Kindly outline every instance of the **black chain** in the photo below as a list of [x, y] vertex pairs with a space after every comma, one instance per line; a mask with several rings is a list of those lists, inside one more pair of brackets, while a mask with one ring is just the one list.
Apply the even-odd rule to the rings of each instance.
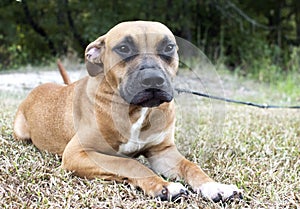
[[179, 93], [184, 93], [193, 94], [199, 96], [216, 100], [224, 101], [226, 102], [240, 104], [245, 105], [252, 106], [265, 109], [277, 108], [288, 109], [300, 109], [300, 106], [286, 106], [274, 105], [262, 104], [258, 104], [250, 102], [246, 102], [237, 100], [220, 97], [206, 94], [190, 90], [176, 88], [175, 90]]

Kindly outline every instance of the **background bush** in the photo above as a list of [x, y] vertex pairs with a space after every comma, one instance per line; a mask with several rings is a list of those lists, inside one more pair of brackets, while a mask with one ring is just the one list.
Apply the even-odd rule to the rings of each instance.
[[33, 0], [29, 1], [23, 0], [16, 1], [8, 0], [1, 0], [0, 5], [0, 66], [1, 70], [12, 68], [27, 64], [39, 65], [47, 63], [60, 56], [65, 56], [69, 53], [76, 54], [81, 58], [87, 44], [116, 24], [122, 21], [139, 19], [160, 21], [165, 24], [177, 35], [190, 41], [203, 50], [206, 55], [214, 62], [223, 62], [229, 69], [238, 70], [240, 74], [255, 75], [262, 80], [270, 81], [269, 73], [299, 71], [300, 41], [300, 0], [268, 0], [262, 1], [242, 0], [165, 0], [159, 1], [151, 0], [147, 1], [139, 0], [132, 1], [110, 0], [85, 1], [73, 0]]

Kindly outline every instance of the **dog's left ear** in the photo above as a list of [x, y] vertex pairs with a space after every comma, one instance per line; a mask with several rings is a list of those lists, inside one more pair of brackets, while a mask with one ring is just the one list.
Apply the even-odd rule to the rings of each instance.
[[105, 35], [104, 35], [100, 37], [93, 42], [88, 45], [85, 51], [85, 57], [87, 70], [90, 76], [94, 77], [95, 76], [104, 71], [103, 64], [102, 59], [103, 61], [103, 56], [105, 49]]

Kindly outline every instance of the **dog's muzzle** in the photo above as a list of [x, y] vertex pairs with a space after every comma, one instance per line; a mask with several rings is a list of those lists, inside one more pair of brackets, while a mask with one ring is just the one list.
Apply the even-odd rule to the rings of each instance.
[[158, 68], [145, 68], [140, 70], [135, 71], [129, 75], [127, 81], [121, 84], [120, 94], [123, 99], [130, 104], [138, 105], [145, 107], [155, 107], [165, 102], [170, 102], [173, 98], [173, 88], [170, 80], [166, 74], [162, 70]]

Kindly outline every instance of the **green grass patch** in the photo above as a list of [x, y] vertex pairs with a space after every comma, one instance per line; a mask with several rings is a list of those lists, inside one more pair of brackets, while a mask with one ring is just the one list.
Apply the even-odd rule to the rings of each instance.
[[299, 89], [300, 74], [298, 73], [290, 73], [281, 79], [280, 79], [272, 84], [272, 87], [276, 90], [283, 96], [285, 100], [292, 102], [299, 102], [300, 100], [300, 87]]

